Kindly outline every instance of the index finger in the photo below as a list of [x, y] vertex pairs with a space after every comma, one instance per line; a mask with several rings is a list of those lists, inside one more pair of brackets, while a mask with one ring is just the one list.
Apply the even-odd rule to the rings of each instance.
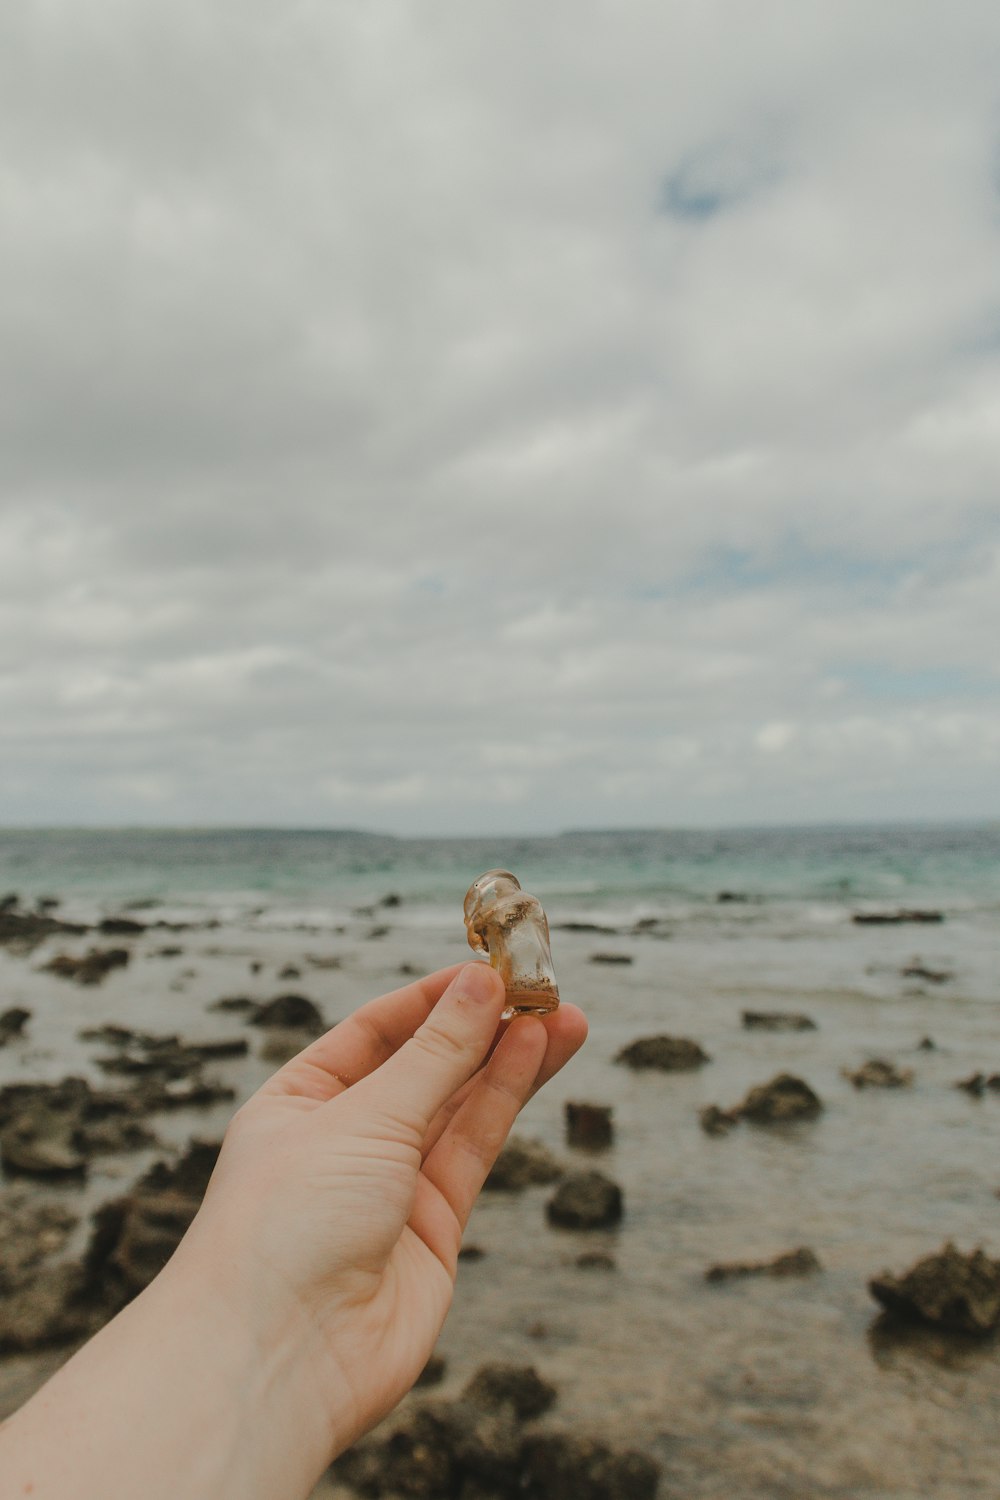
[[367, 1003], [296, 1055], [267, 1081], [261, 1092], [298, 1096], [324, 1102], [337, 1096], [352, 1084], [369, 1075], [399, 1049], [426, 1020], [443, 993], [465, 964], [450, 966]]

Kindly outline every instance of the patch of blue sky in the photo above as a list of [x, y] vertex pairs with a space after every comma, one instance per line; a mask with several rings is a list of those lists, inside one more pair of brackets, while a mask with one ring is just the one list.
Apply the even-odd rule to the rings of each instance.
[[704, 555], [698, 566], [679, 576], [664, 580], [646, 579], [628, 591], [632, 597], [645, 600], [686, 597], [786, 587], [801, 584], [846, 592], [865, 597], [879, 597], [897, 586], [915, 567], [915, 559], [864, 558], [830, 550], [817, 550], [791, 539], [778, 546], [761, 551], [724, 545], [717, 546]]
[[932, 700], [996, 697], [998, 688], [997, 678], [955, 667], [899, 668], [880, 662], [853, 662], [831, 664], [829, 673], [864, 697], [876, 701], [914, 702]]
[[659, 211], [673, 217], [697, 221], [705, 221], [712, 218], [725, 208], [735, 196], [716, 189], [701, 187], [689, 179], [685, 171], [681, 170], [667, 177], [662, 184], [659, 202]]

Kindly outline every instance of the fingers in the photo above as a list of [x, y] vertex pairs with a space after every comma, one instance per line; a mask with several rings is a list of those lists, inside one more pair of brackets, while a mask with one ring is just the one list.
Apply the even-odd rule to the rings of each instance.
[[494, 1038], [505, 1000], [504, 986], [496, 972], [484, 963], [475, 962], [465, 965], [450, 983], [428, 1017], [411, 1038], [373, 1073], [353, 1088], [352, 1097], [359, 1107], [372, 1106], [401, 1126], [418, 1133], [421, 1143], [432, 1118], [451, 1096], [478, 1070]]
[[[563, 1002], [557, 1010], [539, 1019], [547, 1035], [547, 1044], [542, 1063], [528, 1093], [529, 1100], [557, 1073], [565, 1066], [586, 1040], [588, 1027], [584, 1014], [577, 1006]], [[427, 1156], [479, 1082], [482, 1075], [478, 1073], [450, 1098], [431, 1122], [425, 1139], [424, 1152]]]
[[424, 1162], [423, 1173], [447, 1202], [462, 1229], [485, 1179], [503, 1145], [518, 1113], [532, 1092], [548, 1051], [548, 1034], [538, 1017], [521, 1017], [513, 1021], [474, 1086]]
[[262, 1092], [304, 1097], [322, 1102], [334, 1097], [352, 1084], [369, 1075], [399, 1049], [425, 1021], [442, 994], [464, 966], [459, 963], [367, 1003], [291, 1059], [263, 1087]]

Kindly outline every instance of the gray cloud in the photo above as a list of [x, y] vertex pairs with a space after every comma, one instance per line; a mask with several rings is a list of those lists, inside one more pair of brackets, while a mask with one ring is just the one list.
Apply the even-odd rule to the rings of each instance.
[[652, 5], [356, 7], [179, 4], [158, 12], [117, 0], [7, 8], [0, 27], [0, 821], [288, 821], [434, 830], [834, 817], [998, 815], [1000, 579], [1000, 216], [996, 6], [975, 0], [945, 29], [936, 6], [763, 3], [742, 32], [721, 11]]

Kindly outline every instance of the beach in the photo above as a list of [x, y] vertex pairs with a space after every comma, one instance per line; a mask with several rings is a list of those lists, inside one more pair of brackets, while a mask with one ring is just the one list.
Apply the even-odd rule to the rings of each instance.
[[[0, 943], [0, 1011], [22, 1007], [31, 1016], [0, 1052], [0, 1084], [83, 1078], [96, 1090], [122, 1082], [99, 1065], [115, 1048], [79, 1033], [111, 1025], [200, 1045], [247, 1042], [246, 1055], [217, 1056], [190, 1071], [233, 1091], [214, 1103], [153, 1110], [143, 1120], [157, 1140], [129, 1151], [94, 1151], [77, 1177], [5, 1176], [2, 1195], [54, 1205], [77, 1217], [48, 1262], [81, 1256], [94, 1210], [194, 1139], [219, 1139], [233, 1110], [270, 1072], [284, 1039], [248, 1023], [248, 1010], [211, 1008], [227, 997], [261, 1005], [285, 994], [305, 996], [331, 1025], [369, 997], [469, 956], [460, 912], [467, 883], [492, 865], [510, 866], [547, 907], [561, 994], [585, 1010], [592, 1030], [585, 1050], [523, 1113], [516, 1133], [541, 1142], [573, 1171], [598, 1169], [622, 1188], [625, 1214], [616, 1228], [560, 1230], [546, 1220], [550, 1185], [482, 1195], [468, 1228], [455, 1301], [438, 1347], [447, 1364], [437, 1395], [454, 1396], [486, 1359], [533, 1365], [559, 1392], [545, 1423], [648, 1452], [662, 1465], [661, 1496], [774, 1500], [778, 1497], [972, 1497], [994, 1490], [1000, 1373], [996, 1342], [884, 1322], [866, 1283], [885, 1270], [900, 1272], [948, 1242], [1000, 1256], [1000, 1091], [956, 1088], [969, 1075], [1000, 1073], [1000, 832], [996, 828], [668, 835], [583, 834], [548, 840], [403, 841], [358, 835], [2, 835], [0, 889], [18, 897], [11, 909], [90, 929]], [[752, 1088], [784, 1072], [807, 1081], [823, 1105], [818, 1117], [768, 1129], [745, 1122], [712, 1136], [698, 1122], [706, 1105], [731, 1110]], [[634, 1071], [614, 1059], [634, 1039], [664, 1034], [697, 1040], [710, 1060], [688, 1072]], [[59, 1345], [0, 1358], [0, 1414], [14, 1409], [69, 1351]], [[820, 1264], [812, 1274], [705, 1280], [711, 1264], [769, 1259], [808, 1246]], [[566, 1102], [611, 1106], [614, 1143], [597, 1153], [566, 1144]], [[124, 949], [127, 958], [91, 985], [48, 968], [58, 954], [80, 956], [91, 947]], [[856, 1087], [844, 1074], [878, 1058], [913, 1076], [901, 1087]], [[805, 1014], [812, 1029], [747, 1029], [743, 1011]]]

